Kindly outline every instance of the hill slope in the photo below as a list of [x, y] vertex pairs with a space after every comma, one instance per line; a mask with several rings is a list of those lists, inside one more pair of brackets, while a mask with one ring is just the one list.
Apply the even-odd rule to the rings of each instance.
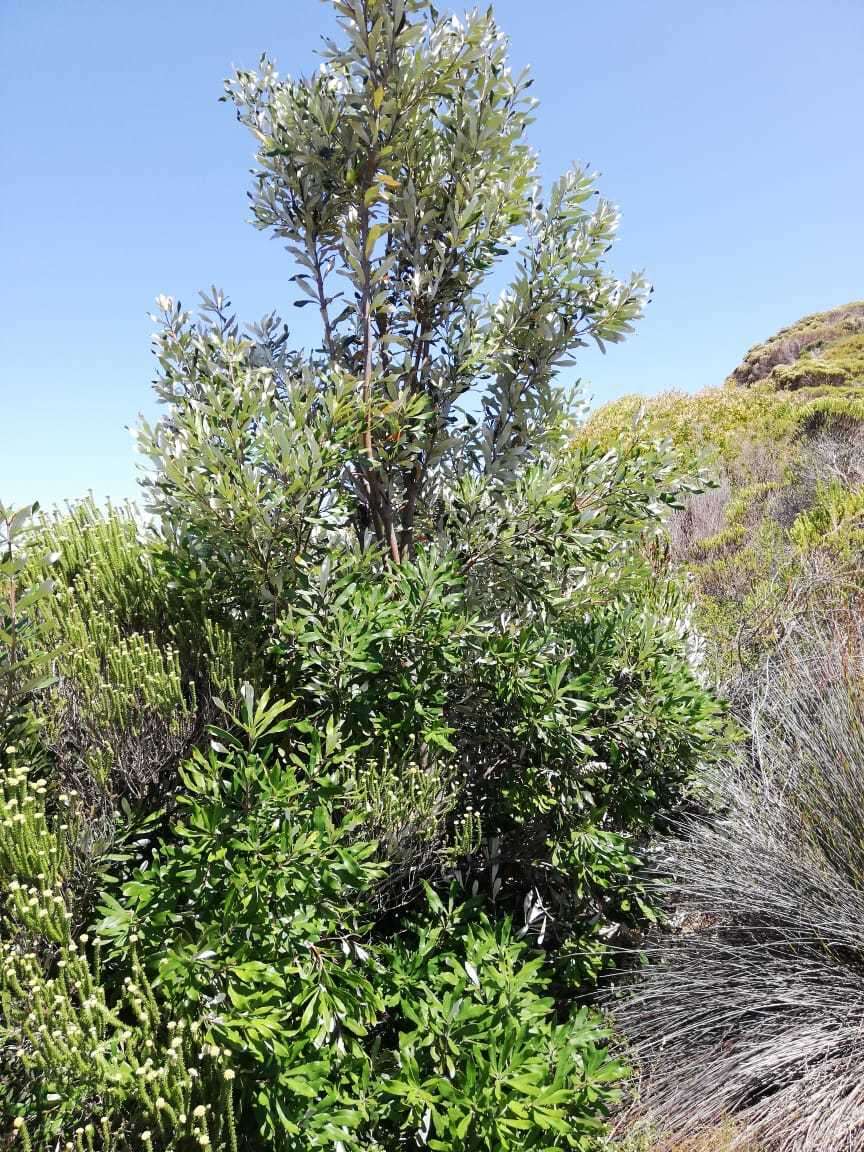
[[793, 632], [797, 621], [809, 611], [839, 612], [864, 586], [864, 302], [857, 302], [803, 319], [750, 350], [723, 386], [692, 394], [669, 392], [650, 398], [627, 396], [594, 413], [586, 431], [611, 444], [646, 436], [671, 440], [691, 467], [705, 466], [714, 486], [692, 498], [672, 519], [671, 549], [693, 581], [699, 624], [707, 639], [713, 674], [731, 690], [759, 662], [760, 656]]
[[782, 329], [772, 338], [751, 348], [726, 382], [738, 386], [749, 386], [766, 381], [776, 388], [788, 390], [825, 385], [864, 385], [864, 302], [858, 301], [825, 312], [804, 317], [795, 324]]

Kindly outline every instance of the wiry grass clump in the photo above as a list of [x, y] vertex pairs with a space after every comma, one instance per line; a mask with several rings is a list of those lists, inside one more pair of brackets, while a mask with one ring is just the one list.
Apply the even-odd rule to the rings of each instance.
[[755, 1143], [769, 1152], [836, 1152], [864, 1147], [864, 838], [864, 634], [860, 616], [798, 634], [769, 664], [753, 716], [752, 757], [718, 782], [719, 818], [692, 822], [675, 846], [676, 932], [662, 937], [650, 964], [620, 1006], [617, 1016], [644, 1068], [640, 1113], [662, 1135], [655, 1147], [671, 1147], [733, 1118], [736, 1128], [729, 1148], [741, 1150]]

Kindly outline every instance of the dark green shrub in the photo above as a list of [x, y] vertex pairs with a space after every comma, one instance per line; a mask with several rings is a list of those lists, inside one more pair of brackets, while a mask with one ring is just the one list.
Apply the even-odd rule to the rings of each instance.
[[[585, 171], [573, 170], [543, 194], [526, 134], [533, 107], [490, 12], [449, 19], [424, 0], [335, 0], [344, 45], [326, 45], [323, 68], [310, 79], [280, 80], [269, 62], [232, 78], [226, 92], [259, 144], [253, 206], [257, 223], [289, 243], [299, 300], [321, 316], [320, 346], [296, 352], [276, 315], [243, 330], [215, 289], [197, 319], [163, 297], [156, 348], [161, 419], [141, 429], [151, 523], [85, 506], [41, 526], [55, 559], [57, 589], [27, 643], [51, 655], [57, 682], [43, 700], [22, 703], [37, 720], [49, 807], [76, 783], [78, 822], [64, 830], [63, 914], [75, 931], [96, 919], [106, 960], [87, 969], [108, 1036], [149, 1054], [115, 1085], [113, 1059], [88, 1070], [70, 1058], [56, 1112], [43, 1108], [24, 1049], [9, 1048], [9, 1079], [25, 1139], [45, 1147], [76, 1122], [85, 1142], [185, 1152], [189, 1141], [300, 1152], [448, 1148], [487, 1152], [597, 1147], [621, 1072], [595, 1017], [573, 1006], [653, 914], [638, 862], [643, 843], [682, 801], [718, 733], [718, 711], [701, 682], [684, 600], [667, 570], [664, 517], [689, 487], [676, 457], [655, 446], [576, 444], [578, 410], [555, 377], [586, 342], [616, 343], [633, 328], [649, 292], [641, 276], [618, 282], [605, 266], [618, 218]], [[33, 988], [55, 988], [64, 942], [14, 938], [14, 962], [38, 952]], [[171, 1020], [190, 1038], [178, 1084], [151, 1100]], [[509, 259], [514, 277], [497, 302], [483, 294]], [[61, 1008], [70, 1027], [87, 1008], [75, 992]], [[195, 1076], [188, 1064], [198, 1043], [214, 1074]], [[18, 1027], [18, 1010], [5, 1003], [0, 1028]]]
[[[605, 1053], [606, 1033], [583, 1008], [555, 1024], [544, 959], [513, 938], [508, 919], [496, 927], [470, 903], [446, 907], [427, 885], [428, 912], [384, 938], [375, 929], [385, 865], [375, 859], [376, 845], [358, 838], [359, 818], [344, 813], [346, 791], [337, 785], [349, 757], [333, 725], [320, 745], [315, 732], [307, 744], [280, 707], [246, 694], [245, 716], [235, 718], [244, 742], [224, 731], [225, 746], [196, 758], [181, 770], [186, 785], [171, 838], [122, 887], [123, 900], [107, 899], [98, 931], [119, 958], [132, 946], [150, 975], [141, 980], [177, 1017], [199, 1019], [207, 1041], [229, 1057], [235, 1080], [241, 1139], [290, 1149], [419, 1147], [481, 1149], [588, 1148], [603, 1129], [623, 1069]], [[289, 735], [294, 749], [286, 754], [282, 736]]]
[[415, 1130], [430, 1148], [477, 1150], [548, 1148], [592, 1148], [604, 1130], [604, 1118], [619, 1096], [615, 1087], [624, 1070], [604, 1050], [607, 1034], [584, 1008], [573, 1013], [562, 1023], [555, 1023], [542, 956], [528, 960], [526, 947], [513, 939], [510, 921], [504, 920], [495, 929], [487, 921], [463, 926], [448, 940], [446, 919], [443, 927], [423, 928], [410, 950], [399, 953], [390, 975], [399, 993], [398, 1008], [405, 1029], [399, 1034], [395, 1073], [383, 1080], [383, 1092], [395, 1098], [394, 1119], [402, 1130]]

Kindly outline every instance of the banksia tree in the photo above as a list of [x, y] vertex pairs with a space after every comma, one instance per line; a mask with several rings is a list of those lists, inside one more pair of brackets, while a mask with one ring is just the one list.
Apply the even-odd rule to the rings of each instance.
[[[96, 931], [109, 947], [100, 991], [84, 998], [112, 1045], [123, 1035], [101, 1009], [138, 1023], [123, 1059], [136, 1077], [119, 1124], [144, 1147], [171, 1148], [174, 1137], [233, 1148], [234, 1110], [241, 1144], [290, 1152], [432, 1147], [494, 1152], [596, 1147], [622, 1073], [594, 1016], [572, 1006], [612, 956], [607, 943], [651, 914], [638, 874], [639, 842], [683, 795], [716, 733], [716, 707], [693, 672], [683, 600], [658, 547], [665, 511], [687, 487], [676, 462], [655, 445], [574, 445], [577, 409], [559, 377], [585, 343], [612, 344], [628, 334], [649, 295], [641, 275], [618, 281], [605, 264], [619, 215], [578, 168], [544, 192], [526, 135], [533, 111], [528, 77], [510, 74], [506, 43], [489, 11], [451, 19], [423, 0], [336, 0], [341, 43], [326, 42], [321, 69], [307, 79], [281, 79], [268, 59], [228, 81], [226, 96], [258, 143], [252, 202], [256, 223], [288, 246], [298, 307], [318, 318], [318, 336], [298, 347], [275, 314], [244, 330], [215, 288], [197, 319], [162, 297], [157, 338], [159, 420], [139, 436], [152, 468], [144, 486], [156, 520], [143, 541], [131, 518], [79, 514], [46, 530], [59, 539], [56, 598], [44, 612], [45, 634], [57, 638], [57, 684], [42, 712], [51, 756], [83, 764], [82, 776], [166, 810], [137, 815], [112, 853]], [[169, 1013], [235, 1059], [238, 1077], [205, 1086], [181, 1063], [201, 1091], [191, 1116], [225, 1116], [225, 1127], [189, 1127], [189, 1104], [161, 1076]], [[28, 1053], [13, 1051], [22, 1132], [34, 1143], [50, 1132]], [[35, 1005], [55, 995], [63, 941], [15, 978]], [[92, 1102], [91, 1079], [79, 1066], [58, 1095]], [[74, 992], [63, 1025], [86, 1008]], [[25, 907], [43, 890], [27, 879]]]
[[[593, 888], [599, 857], [610, 889], [633, 870], [632, 848], [620, 837], [651, 823], [656, 808], [675, 801], [713, 731], [713, 709], [688, 666], [680, 602], [661, 565], [652, 569], [647, 546], [683, 484], [674, 462], [650, 446], [615, 452], [573, 444], [574, 408], [559, 376], [582, 346], [621, 341], [644, 309], [649, 289], [640, 274], [619, 281], [605, 263], [619, 220], [587, 172], [575, 168], [544, 192], [527, 135], [533, 112], [528, 75], [513, 76], [491, 9], [457, 19], [420, 0], [341, 0], [333, 4], [342, 37], [326, 43], [319, 71], [302, 79], [281, 78], [270, 60], [227, 81], [226, 97], [258, 144], [251, 201], [256, 225], [283, 240], [294, 265], [295, 304], [319, 321], [311, 349], [293, 348], [287, 328], [274, 314], [243, 330], [219, 290], [205, 295], [203, 317], [195, 319], [170, 298], [160, 299], [157, 394], [164, 414], [139, 440], [153, 466], [145, 487], [175, 553], [196, 576], [198, 586], [269, 659], [269, 680], [320, 726], [333, 719], [360, 750], [357, 792], [372, 798], [374, 829], [410, 869], [422, 862], [428, 876], [456, 855], [487, 866], [491, 836], [504, 882], [512, 852], [520, 861], [509, 898], [543, 932], [555, 903], [572, 920], [603, 924], [608, 895]], [[399, 826], [381, 828], [380, 813], [399, 809]], [[510, 285], [491, 297], [495, 277], [510, 272]], [[380, 795], [383, 782], [399, 796], [396, 806]]]

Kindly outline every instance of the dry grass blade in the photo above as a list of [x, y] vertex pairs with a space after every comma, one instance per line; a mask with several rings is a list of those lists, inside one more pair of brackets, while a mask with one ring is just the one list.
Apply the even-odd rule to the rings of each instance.
[[693, 821], [675, 847], [677, 930], [660, 941], [652, 962], [618, 1006], [617, 1016], [644, 1069], [641, 1114], [662, 1133], [669, 1147], [734, 1117], [736, 1129], [728, 1148], [740, 1150], [755, 1144], [769, 1152], [843, 1152], [864, 1148], [864, 805], [864, 631], [859, 623], [848, 631], [812, 631], [786, 647], [766, 673], [762, 695], [753, 708], [753, 762], [728, 772], [718, 783], [721, 815], [712, 822]]

